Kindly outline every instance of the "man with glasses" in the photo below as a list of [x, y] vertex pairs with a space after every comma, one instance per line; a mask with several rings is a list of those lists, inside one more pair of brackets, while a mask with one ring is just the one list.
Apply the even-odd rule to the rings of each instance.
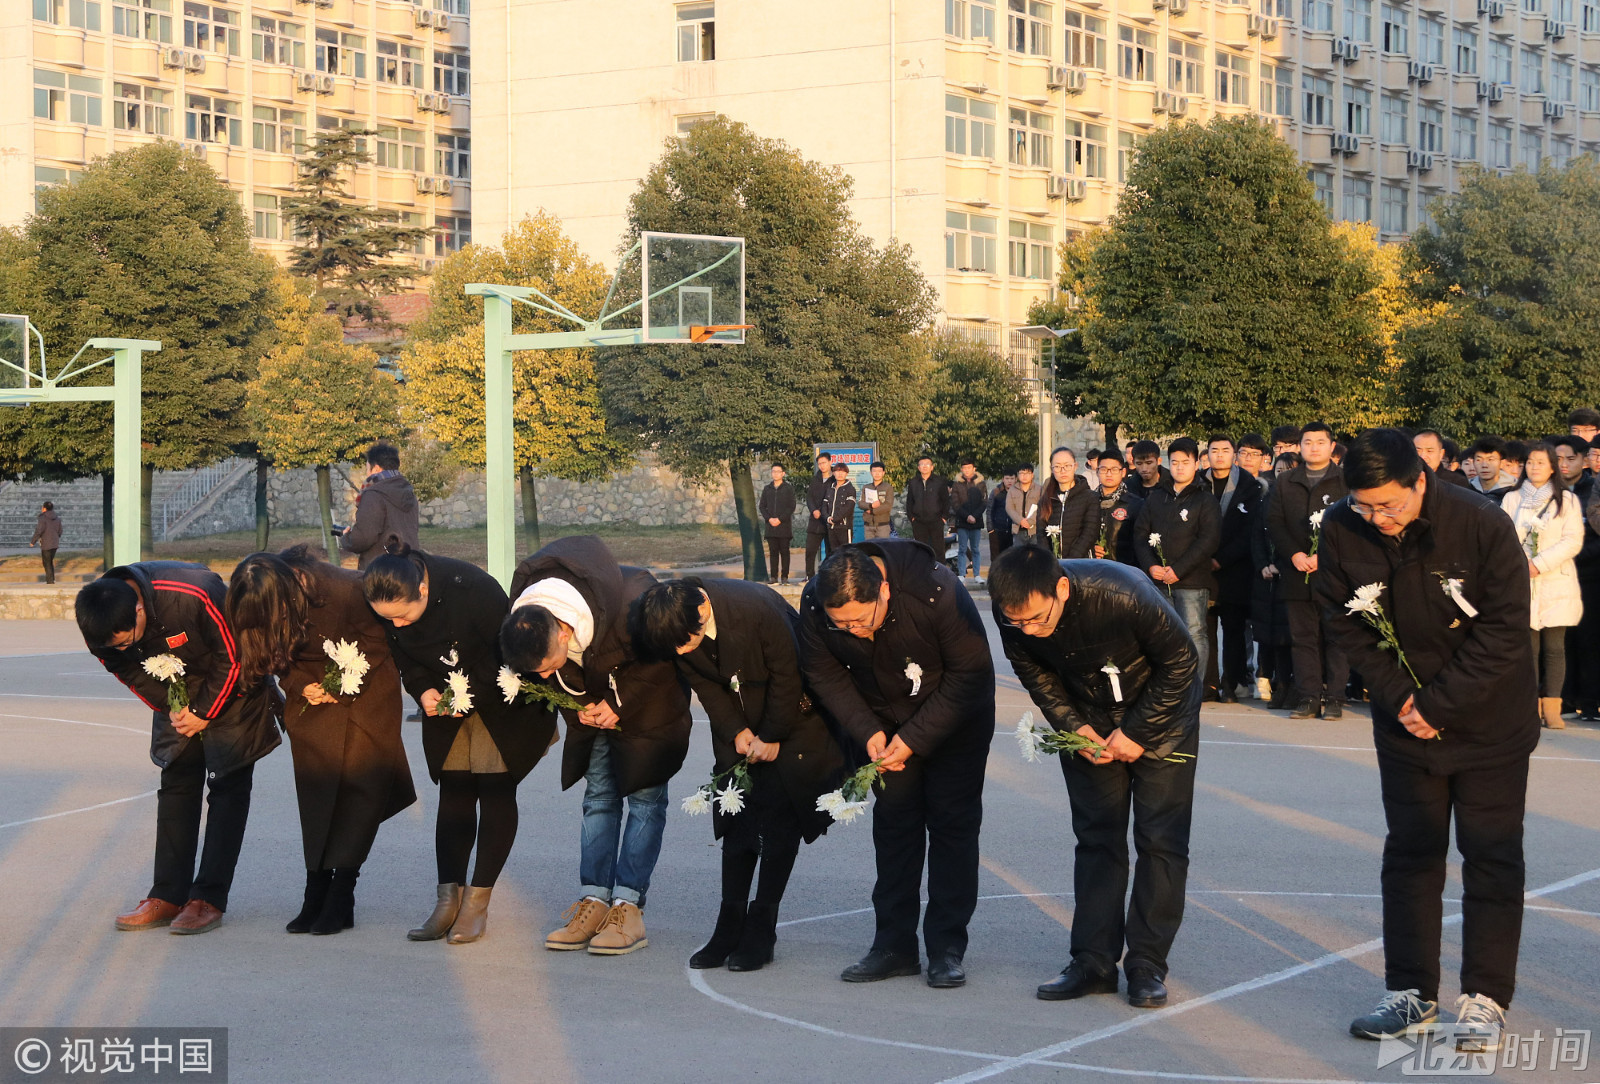
[[1579, 437], [1593, 445], [1600, 436], [1600, 412], [1591, 407], [1580, 407], [1571, 412], [1568, 419], [1570, 435]]
[[1100, 533], [1093, 550], [1095, 558], [1115, 560], [1128, 565], [1137, 565], [1138, 558], [1133, 545], [1133, 526], [1144, 506], [1144, 500], [1130, 493], [1126, 484], [1127, 470], [1121, 453], [1113, 448], [1101, 453], [1096, 472], [1100, 485], [1096, 493], [1100, 506]]
[[[1166, 1004], [1167, 957], [1183, 915], [1202, 686], [1199, 655], [1186, 627], [1159, 587], [1139, 570], [1109, 561], [1055, 560], [1044, 550], [1024, 548], [1007, 552], [991, 569], [989, 588], [1003, 648], [1018, 678], [1052, 728], [1078, 732], [1104, 748], [1061, 757], [1076, 838], [1071, 961], [1058, 977], [1037, 988], [1041, 1000], [1072, 1000], [1089, 994], [1117, 992], [1119, 960], [1127, 979], [1128, 1001], [1137, 1008]], [[1136, 852], [1131, 906], [1124, 903], [1129, 875], [1128, 833], [1131, 808]]]
[[857, 762], [876, 761], [884, 774], [872, 814], [877, 877], [872, 895], [877, 930], [870, 952], [840, 976], [846, 982], [869, 982], [920, 973], [917, 932], [925, 853], [929, 898], [922, 926], [931, 988], [963, 986], [967, 928], [977, 902], [982, 790], [995, 721], [995, 671], [979, 612], [958, 577], [919, 542], [893, 539], [868, 541], [831, 555], [805, 590], [800, 601], [800, 661], [815, 701], [855, 741]]
[[[1369, 686], [1382, 798], [1388, 830], [1382, 858], [1383, 935], [1387, 992], [1374, 1010], [1351, 1023], [1351, 1033], [1367, 1039], [1398, 1037], [1438, 1019], [1442, 906], [1452, 821], [1462, 861], [1464, 931], [1455, 1041], [1458, 1052], [1495, 1051], [1514, 989], [1524, 892], [1523, 824], [1530, 753], [1539, 741], [1535, 668], [1529, 636], [1530, 588], [1525, 559], [1512, 521], [1499, 509], [1454, 487], [1432, 483], [1409, 437], [1396, 429], [1371, 429], [1356, 438], [1345, 465], [1351, 501], [1332, 507], [1324, 522], [1317, 589], [1339, 639]], [[1362, 588], [1376, 585], [1375, 603], [1394, 628], [1392, 641], [1349, 605]]]

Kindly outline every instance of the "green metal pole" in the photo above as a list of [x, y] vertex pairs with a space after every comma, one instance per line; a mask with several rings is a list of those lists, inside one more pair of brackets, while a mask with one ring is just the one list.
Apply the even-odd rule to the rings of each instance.
[[133, 563], [140, 559], [140, 489], [142, 446], [142, 423], [141, 394], [143, 353], [159, 351], [162, 345], [158, 341], [115, 339], [92, 339], [89, 346], [114, 351], [114, 425], [113, 556], [118, 565]]
[[509, 587], [516, 560], [515, 489], [512, 374], [513, 356], [508, 344], [512, 331], [512, 301], [495, 294], [488, 294], [484, 296], [486, 456], [488, 571], [505, 587]]

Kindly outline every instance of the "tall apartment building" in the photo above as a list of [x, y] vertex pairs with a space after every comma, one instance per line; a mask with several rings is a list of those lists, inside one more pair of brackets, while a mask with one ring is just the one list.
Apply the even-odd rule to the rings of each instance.
[[295, 154], [316, 131], [347, 127], [373, 131], [374, 162], [351, 179], [354, 197], [396, 211], [405, 223], [439, 228], [413, 255], [425, 263], [470, 239], [470, 93], [467, 0], [227, 0], [9, 0], [0, 7], [0, 224], [18, 225], [33, 208], [37, 187], [68, 183], [93, 157], [159, 138], [176, 140], [205, 160], [237, 191], [260, 246], [281, 256], [289, 244], [279, 205], [295, 178]]
[[[623, 230], [626, 199], [665, 143], [707, 115], [726, 114], [855, 178], [854, 213], [872, 238], [908, 242], [940, 292], [948, 321], [1020, 350], [1003, 332], [1022, 323], [1029, 303], [1050, 290], [1057, 242], [1110, 216], [1138, 141], [1164, 123], [1219, 114], [1254, 114], [1270, 119], [1305, 161], [1317, 194], [1335, 218], [1372, 221], [1389, 241], [1415, 230], [1431, 197], [1452, 189], [1470, 164], [1499, 169], [1595, 152], [1600, 135], [1600, 0], [987, 0], [522, 0], [479, 0], [475, 126], [479, 152], [476, 212], [480, 235], [493, 238], [522, 215], [542, 207], [556, 214], [591, 255], [610, 260]], [[577, 46], [600, 36], [604, 50]]]

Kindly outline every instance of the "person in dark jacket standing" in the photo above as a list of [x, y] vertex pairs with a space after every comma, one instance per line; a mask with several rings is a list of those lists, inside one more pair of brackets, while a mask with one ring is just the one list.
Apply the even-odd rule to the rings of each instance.
[[[227, 619], [237, 636], [243, 679], [248, 685], [276, 675], [286, 695], [285, 728], [289, 732], [307, 875], [303, 907], [286, 928], [289, 933], [336, 934], [354, 925], [355, 886], [382, 822], [416, 802], [416, 794], [401, 735], [401, 686], [382, 623], [367, 604], [360, 575], [313, 557], [304, 543], [279, 553], [253, 553], [233, 571], [227, 594]], [[341, 680], [330, 693], [325, 684], [331, 660], [325, 645], [353, 644], [365, 663], [355, 687], [346, 693]]]
[[957, 533], [957, 576], [964, 578], [970, 574], [973, 578], [980, 578], [979, 542], [984, 530], [984, 514], [988, 501], [987, 485], [982, 476], [978, 474], [974, 460], [969, 457], [962, 460], [959, 466], [960, 474], [950, 487], [950, 514]]
[[[1262, 518], [1260, 509], [1261, 487], [1258, 480], [1235, 462], [1233, 440], [1225, 434], [1214, 434], [1208, 441], [1209, 468], [1205, 480], [1218, 503], [1221, 514], [1221, 540], [1212, 564], [1217, 586], [1212, 618], [1208, 621], [1209, 649], [1208, 670], [1216, 674], [1216, 699], [1222, 703], [1237, 703], [1236, 689], [1245, 682], [1249, 643], [1245, 628], [1250, 618], [1252, 594], [1258, 574], [1252, 557], [1251, 540]], [[1218, 631], [1222, 648], [1218, 652]]]
[[827, 489], [831, 485], [832, 471], [831, 454], [824, 452], [815, 458], [816, 469], [807, 489], [807, 520], [805, 566], [807, 580], [814, 577], [819, 554], [827, 537], [827, 528], [825, 508]]
[[758, 514], [761, 518], [768, 549], [768, 583], [788, 584], [791, 548], [793, 533], [793, 520], [797, 505], [797, 498], [793, 486], [787, 482], [785, 467], [775, 463], [771, 469], [771, 480], [763, 489], [758, 502]]
[[[1396, 429], [1372, 429], [1354, 440], [1344, 466], [1351, 499], [1334, 506], [1326, 518], [1316, 587], [1335, 633], [1368, 684], [1387, 830], [1382, 862], [1383, 934], [1387, 993], [1374, 1011], [1351, 1024], [1353, 1034], [1376, 1040], [1436, 1019], [1440, 976], [1441, 916], [1452, 820], [1462, 861], [1464, 927], [1456, 1035], [1458, 1051], [1494, 1051], [1513, 995], [1524, 902], [1524, 813], [1530, 756], [1539, 739], [1534, 658], [1529, 636], [1531, 591], [1525, 556], [1510, 517], [1477, 497], [1430, 479], [1409, 438]], [[1381, 635], [1359, 611], [1375, 607], [1393, 624], [1394, 642]]]
[[1088, 483], [1078, 475], [1076, 456], [1068, 447], [1054, 449], [1050, 459], [1051, 477], [1042, 492], [1035, 531], [1036, 544], [1055, 554], [1058, 559], [1089, 557], [1097, 541], [1099, 530], [1099, 505]]
[[929, 547], [940, 561], [944, 560], [946, 552], [946, 522], [950, 513], [950, 494], [947, 480], [933, 471], [933, 462], [930, 456], [922, 455], [916, 460], [917, 472], [907, 484], [905, 511], [911, 524], [914, 539]]
[[920, 973], [916, 931], [925, 854], [930, 896], [923, 924], [930, 987], [963, 986], [967, 928], [976, 905], [983, 783], [995, 719], [995, 675], [987, 638], [974, 602], [958, 578], [923, 545], [914, 541], [886, 540], [859, 544], [832, 556], [801, 597], [801, 661], [814, 698], [860, 748], [852, 751], [880, 764], [883, 786], [872, 811], [877, 873], [872, 899], [878, 927], [870, 952], [840, 975], [847, 982], [868, 982]]
[[1583, 612], [1577, 624], [1569, 628], [1564, 641], [1568, 667], [1563, 692], [1563, 703], [1583, 721], [1600, 721], [1600, 533], [1596, 533], [1596, 522], [1600, 520], [1600, 503], [1595, 494], [1595, 477], [1584, 467], [1591, 446], [1580, 436], [1556, 436], [1551, 441], [1556, 453], [1558, 467], [1567, 486], [1578, 500], [1585, 519], [1583, 545], [1574, 562]]
[[1170, 486], [1172, 477], [1171, 472], [1161, 464], [1161, 450], [1157, 443], [1146, 438], [1133, 442], [1128, 454], [1132, 463], [1133, 473], [1127, 480], [1130, 494], [1146, 500], [1154, 489]]
[[1295, 703], [1289, 718], [1340, 719], [1351, 666], [1338, 641], [1330, 635], [1327, 620], [1313, 594], [1319, 565], [1320, 529], [1313, 524], [1313, 515], [1319, 524], [1326, 511], [1345, 498], [1348, 492], [1342, 467], [1332, 461], [1333, 443], [1331, 430], [1322, 422], [1312, 422], [1301, 429], [1301, 465], [1276, 480], [1268, 505], [1267, 519], [1279, 572], [1278, 595], [1285, 603], [1289, 620], [1294, 663]]
[[832, 466], [832, 477], [825, 499], [825, 519], [828, 529], [828, 554], [832, 554], [852, 541], [857, 498], [855, 487], [849, 480], [849, 467], [842, 462]]
[[[1127, 977], [1129, 1004], [1147, 1008], [1166, 1004], [1167, 958], [1183, 915], [1202, 687], [1196, 644], [1160, 589], [1138, 570], [1113, 561], [1056, 560], [1042, 550], [1024, 547], [1006, 554], [991, 571], [989, 587], [1003, 648], [1018, 678], [1053, 729], [1079, 733], [1103, 747], [1061, 757], [1076, 840], [1071, 961], [1057, 978], [1037, 988], [1041, 1000], [1068, 1000], [1094, 993], [1116, 993], [1119, 960]], [[1124, 906], [1129, 872], [1128, 839], [1130, 806], [1137, 854], [1131, 906]]]
[[673, 660], [699, 699], [709, 721], [717, 775], [745, 763], [750, 779], [743, 810], [734, 814], [712, 809], [713, 831], [722, 844], [722, 900], [712, 937], [688, 962], [696, 970], [726, 966], [733, 971], [759, 970], [773, 959], [778, 911], [802, 841], [810, 843], [826, 831], [832, 818], [817, 809], [817, 797], [838, 786], [845, 760], [825, 720], [812, 708], [800, 671], [797, 640], [798, 614], [781, 596], [744, 581], [683, 579], [653, 586], [633, 604], [628, 624], [641, 657]]
[[561, 709], [567, 726], [562, 765], [562, 789], [584, 780], [578, 900], [564, 913], [562, 926], [546, 935], [546, 949], [621, 956], [649, 945], [642, 914], [664, 834], [668, 781], [681, 767], [688, 751], [691, 726], [687, 687], [672, 663], [638, 658], [627, 628], [629, 605], [658, 581], [645, 569], [620, 565], [602, 539], [591, 535], [557, 539], [520, 563], [512, 578], [513, 608], [499, 635], [507, 666], [518, 675], [535, 675], [585, 706]]
[[400, 453], [393, 445], [379, 442], [367, 451], [367, 477], [358, 499], [355, 522], [342, 533], [339, 549], [359, 555], [358, 568], [363, 570], [395, 543], [402, 543], [413, 549], [418, 548], [420, 509], [412, 485], [400, 472]]
[[1447, 454], [1443, 437], [1437, 430], [1424, 429], [1416, 432], [1413, 438], [1414, 448], [1426, 466], [1439, 481], [1476, 492], [1466, 477], [1455, 470], [1450, 469], [1446, 461]]
[[1213, 581], [1212, 560], [1220, 544], [1220, 515], [1216, 498], [1196, 478], [1199, 456], [1197, 443], [1189, 437], [1174, 439], [1167, 452], [1172, 476], [1169, 484], [1149, 489], [1134, 529], [1134, 545], [1140, 565], [1156, 583], [1169, 590], [1171, 600], [1194, 639], [1203, 673], [1208, 652], [1207, 616]]
[[[118, 930], [135, 931], [170, 926], [173, 933], [198, 934], [218, 927], [224, 914], [249, 815], [255, 762], [280, 745], [281, 700], [268, 682], [243, 683], [235, 637], [225, 618], [225, 587], [219, 576], [200, 565], [157, 560], [116, 567], [79, 590], [74, 614], [87, 646], [105, 668], [153, 710], [150, 758], [161, 769], [153, 886], [136, 908], [114, 921]], [[174, 676], [165, 681], [151, 672], [175, 662]], [[200, 832], [202, 809], [208, 808], [203, 851]]]
[[1094, 557], [1118, 561], [1124, 564], [1138, 566], [1138, 558], [1134, 545], [1134, 528], [1145, 501], [1130, 493], [1126, 484], [1127, 469], [1121, 452], [1112, 447], [1101, 453], [1096, 470], [1100, 485], [1095, 492], [1099, 507], [1099, 532], [1092, 552]]
[[1000, 483], [993, 489], [987, 502], [989, 554], [991, 564], [1012, 545], [1012, 524], [1007, 507], [1010, 491], [1016, 484], [1016, 474], [1012, 472], [1004, 475]]
[[44, 501], [36, 520], [36, 525], [30, 541], [30, 546], [40, 546], [46, 584], [55, 584], [55, 556], [60, 544], [63, 531], [61, 518], [54, 510], [53, 502]]

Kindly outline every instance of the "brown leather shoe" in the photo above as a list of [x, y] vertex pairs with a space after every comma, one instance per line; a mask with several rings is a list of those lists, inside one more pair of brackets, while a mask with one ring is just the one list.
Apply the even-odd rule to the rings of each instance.
[[182, 909], [178, 905], [162, 900], [151, 898], [142, 899], [134, 911], [115, 917], [115, 928], [124, 931], [137, 931], [169, 926]]
[[210, 931], [222, 923], [223, 912], [204, 900], [192, 899], [184, 906], [179, 914], [171, 921], [170, 933], [181, 935], [198, 934]]
[[549, 950], [567, 951], [584, 949], [600, 928], [610, 909], [610, 904], [595, 897], [587, 896], [570, 906], [562, 917], [564, 925], [547, 935], [545, 946]]
[[620, 900], [614, 902], [600, 929], [588, 943], [587, 950], [590, 954], [605, 955], [622, 955], [644, 948], [649, 945], [641, 910], [633, 903]]

